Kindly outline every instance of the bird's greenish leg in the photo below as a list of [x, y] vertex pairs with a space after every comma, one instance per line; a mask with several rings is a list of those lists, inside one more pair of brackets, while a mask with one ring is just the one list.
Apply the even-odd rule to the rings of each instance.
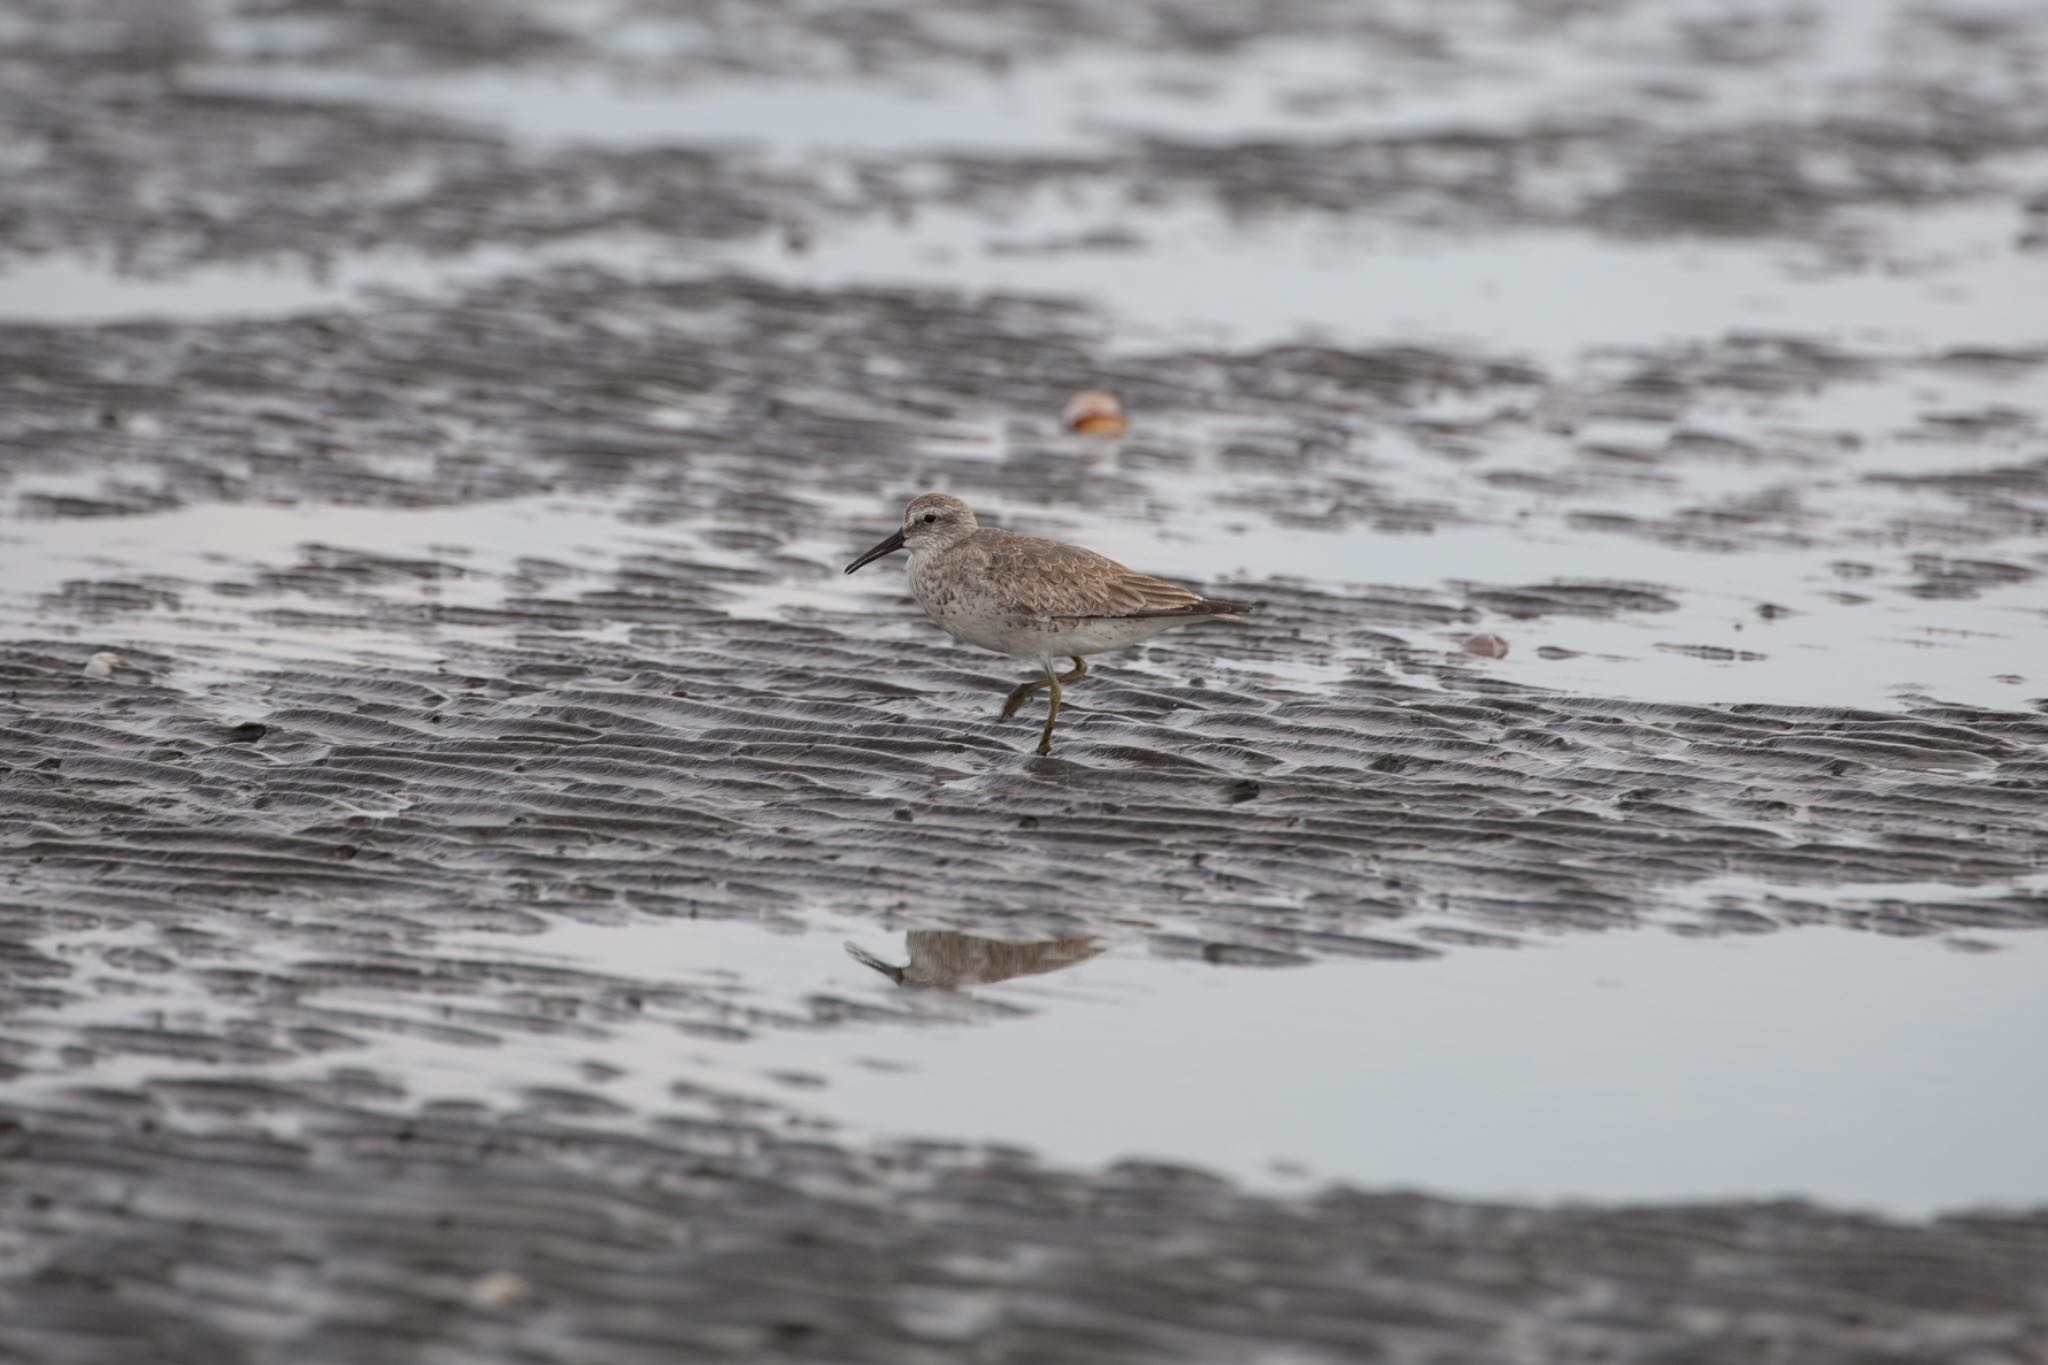
[[1012, 717], [1032, 692], [1049, 685], [1048, 679], [1039, 679], [1019, 686], [1010, 693], [1007, 699], [1000, 718], [1006, 720]]
[[1085, 660], [1078, 656], [1070, 656], [1075, 666], [1071, 672], [1053, 677], [1048, 666], [1048, 677], [1020, 685], [1009, 694], [1000, 718], [1007, 720], [1015, 714], [1032, 692], [1048, 686], [1054, 686], [1058, 683], [1070, 682], [1085, 676], [1087, 671]]
[[1048, 711], [1048, 715], [1037, 751], [1040, 756], [1049, 756], [1052, 748], [1052, 734], [1062, 700], [1061, 675], [1054, 674], [1049, 663], [1047, 669], [1047, 678], [1051, 688]]

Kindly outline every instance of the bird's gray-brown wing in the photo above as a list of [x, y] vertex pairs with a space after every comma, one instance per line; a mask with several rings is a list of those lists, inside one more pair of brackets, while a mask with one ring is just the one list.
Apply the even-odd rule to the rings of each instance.
[[996, 586], [1006, 609], [1024, 616], [1051, 620], [1125, 619], [1242, 614], [1251, 608], [1246, 604], [1206, 599], [1186, 588], [1130, 569], [1096, 552], [1052, 540], [1006, 533], [989, 535], [983, 547], [989, 580]]

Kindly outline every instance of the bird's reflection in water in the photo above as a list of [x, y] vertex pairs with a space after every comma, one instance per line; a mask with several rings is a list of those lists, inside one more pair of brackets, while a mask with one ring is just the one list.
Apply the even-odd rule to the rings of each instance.
[[1030, 942], [1003, 941], [955, 932], [923, 930], [906, 934], [909, 962], [900, 966], [887, 963], [849, 942], [844, 946], [853, 957], [902, 986], [956, 990], [1015, 977], [1057, 971], [1088, 960], [1103, 952], [1107, 944], [1091, 935]]

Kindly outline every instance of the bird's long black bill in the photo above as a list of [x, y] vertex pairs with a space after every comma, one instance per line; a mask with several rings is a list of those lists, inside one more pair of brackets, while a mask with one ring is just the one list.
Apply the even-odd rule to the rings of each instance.
[[905, 543], [903, 533], [900, 529], [845, 567], [844, 573], [850, 574], [874, 561], [903, 548]]

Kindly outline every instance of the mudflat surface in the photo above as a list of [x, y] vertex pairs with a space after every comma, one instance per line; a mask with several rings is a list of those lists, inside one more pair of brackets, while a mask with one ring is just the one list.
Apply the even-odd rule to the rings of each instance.
[[[485, 4], [65, 3], [0, 15], [0, 1356], [36, 1361], [997, 1360], [2037, 1361], [2048, 1357], [2048, 1199], [2023, 1150], [2048, 1113], [2040, 1063], [2048, 862], [2048, 13], [1952, 4], [868, 7]], [[995, 719], [1019, 672], [922, 621], [893, 561], [840, 575], [927, 488], [1263, 610], [1094, 661], [1041, 760], [1032, 715]], [[1134, 422], [1116, 441], [1059, 430], [1069, 394], [1116, 389]]]

